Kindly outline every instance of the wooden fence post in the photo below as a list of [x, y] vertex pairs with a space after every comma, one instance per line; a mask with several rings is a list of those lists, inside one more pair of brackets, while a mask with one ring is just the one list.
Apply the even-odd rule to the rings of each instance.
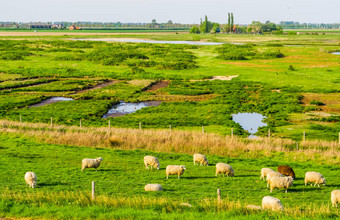
[[220, 189], [217, 189], [217, 197], [219, 204], [221, 201], [221, 193]]
[[299, 150], [299, 145], [297, 141], [296, 144], [296, 149]]
[[270, 129], [268, 129], [268, 138], [270, 138]]
[[22, 123], [22, 115], [20, 113], [20, 123]]
[[303, 141], [305, 141], [305, 131], [303, 131]]
[[231, 137], [233, 140], [233, 128], [231, 128]]
[[95, 198], [95, 181], [92, 181], [92, 200], [96, 199]]
[[81, 120], [80, 118], [80, 129], [82, 127]]
[[109, 128], [110, 130], [110, 119], [108, 123]]
[[206, 132], [204, 130], [204, 126], [202, 126], [202, 133]]
[[171, 133], [171, 129], [172, 131], [171, 123], [169, 126], [170, 130], [170, 135]]
[[53, 117], [51, 117], [51, 127], [53, 127]]
[[143, 123], [139, 122], [139, 127], [140, 131], [142, 128], [142, 124]]

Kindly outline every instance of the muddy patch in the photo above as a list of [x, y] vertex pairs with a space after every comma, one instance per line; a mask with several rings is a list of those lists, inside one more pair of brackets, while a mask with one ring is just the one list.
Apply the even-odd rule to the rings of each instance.
[[49, 98], [37, 104], [36, 104], [29, 106], [29, 108], [34, 107], [38, 107], [43, 106], [45, 105], [54, 103], [64, 101], [72, 101], [75, 99], [63, 97], [52, 97], [50, 98]]
[[148, 87], [146, 91], [148, 92], [152, 92], [156, 91], [161, 88], [164, 88], [168, 86], [170, 82], [168, 81], [162, 81], [158, 82], [154, 84], [149, 87]]
[[200, 81], [207, 81], [218, 80], [222, 80], [229, 81], [233, 79], [234, 78], [238, 77], [240, 75], [232, 75], [230, 76], [213, 76], [209, 79], [199, 80], [190, 80], [191, 82]]
[[103, 118], [113, 117], [117, 117], [133, 113], [140, 109], [153, 106], [157, 106], [161, 104], [161, 101], [149, 101], [137, 103], [128, 103], [121, 101], [119, 102], [121, 103], [114, 105], [104, 116], [103, 114]]
[[85, 93], [89, 91], [103, 88], [107, 86], [113, 85], [114, 84], [120, 81], [110, 81], [108, 82], [102, 83], [95, 86], [91, 88], [83, 90], [81, 90], [71, 94], [71, 95], [76, 94], [80, 94]]

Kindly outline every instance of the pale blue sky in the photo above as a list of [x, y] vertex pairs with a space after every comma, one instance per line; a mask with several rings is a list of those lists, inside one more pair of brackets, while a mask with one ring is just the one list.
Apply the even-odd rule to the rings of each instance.
[[126, 22], [151, 22], [152, 19], [156, 19], [159, 23], [171, 20], [178, 23], [198, 23], [206, 14], [211, 21], [222, 23], [227, 23], [227, 12], [234, 12], [234, 19], [236, 24], [248, 24], [255, 20], [263, 22], [267, 20], [277, 23], [281, 21], [294, 21], [312, 23], [340, 23], [340, 0], [233, 0], [0, 0], [0, 21], [20, 21], [24, 22], [33, 21], [75, 21]]

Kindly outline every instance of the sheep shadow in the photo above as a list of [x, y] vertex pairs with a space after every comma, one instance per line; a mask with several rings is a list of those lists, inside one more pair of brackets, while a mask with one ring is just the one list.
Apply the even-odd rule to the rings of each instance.
[[193, 177], [181, 177], [179, 178], [188, 179], [204, 179], [217, 178], [214, 176], [195, 176]]
[[[101, 170], [97, 170], [97, 172], [101, 172], [112, 171], [121, 171], [118, 169], [99, 169]], [[96, 170], [92, 170], [95, 172], [96, 172]]]
[[288, 192], [301, 192], [314, 191], [317, 189], [315, 188], [306, 188], [298, 189], [294, 188], [290, 188], [289, 187]]
[[235, 175], [235, 177], [258, 177], [258, 175], [250, 174], [246, 175]]

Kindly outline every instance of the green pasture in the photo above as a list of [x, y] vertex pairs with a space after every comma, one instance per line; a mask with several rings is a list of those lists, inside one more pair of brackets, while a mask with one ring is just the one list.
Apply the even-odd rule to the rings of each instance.
[[[143, 33], [135, 35], [126, 33], [114, 37], [137, 38], [160, 40], [195, 40], [238, 43], [245, 45], [221, 45], [213, 46], [101, 42], [93, 41], [77, 41], [69, 38], [52, 36], [11, 40], [7, 37], [2, 37], [0, 41], [0, 117], [17, 121], [22, 114], [22, 120], [33, 122], [49, 122], [51, 117], [56, 119], [56, 123], [77, 125], [82, 118], [84, 125], [106, 126], [108, 121], [100, 118], [116, 101], [134, 102], [159, 100], [164, 102], [159, 106], [140, 110], [133, 114], [111, 119], [112, 126], [135, 127], [142, 121], [144, 127], [157, 128], [166, 128], [171, 124], [174, 129], [195, 129], [202, 126], [210, 126], [209, 132], [229, 134], [231, 128], [235, 128], [235, 134], [244, 134], [240, 127], [231, 121], [231, 115], [240, 112], [259, 112], [267, 117], [268, 127], [261, 128], [258, 135], [266, 135], [269, 127], [273, 135], [300, 140], [302, 130], [306, 130], [311, 139], [337, 140], [339, 121], [326, 120], [322, 123], [315, 121], [291, 121], [289, 116], [294, 113], [302, 114], [321, 109], [317, 106], [309, 103], [303, 105], [303, 93], [330, 94], [339, 94], [340, 56], [330, 52], [340, 51], [338, 33], [328, 33], [324, 35], [210, 35]], [[33, 108], [27, 107], [53, 96], [72, 97], [78, 101], [59, 103]], [[155, 91], [147, 91], [146, 87], [160, 80], [170, 81], [169, 86]], [[214, 76], [237, 76], [230, 81], [204, 81]], [[84, 91], [104, 82], [114, 80], [120, 81], [106, 87]], [[128, 83], [132, 80], [148, 81], [148, 83], [136, 85]], [[337, 115], [339, 111], [334, 107], [328, 112]], [[77, 38], [91, 38], [91, 36], [78, 36]], [[92, 38], [102, 37], [98, 35]], [[336, 95], [333, 102], [337, 100]]]
[[[217, 188], [221, 189], [222, 198], [231, 201], [237, 202], [244, 206], [248, 204], [261, 205], [262, 196], [270, 195], [280, 199], [286, 209], [294, 208], [302, 210], [313, 207], [330, 207], [330, 192], [339, 188], [338, 166], [334, 165], [307, 163], [294, 162], [291, 158], [283, 158], [278, 154], [273, 154], [270, 158], [264, 157], [256, 159], [236, 158], [227, 158], [216, 155], [207, 155], [211, 166], [193, 166], [192, 155], [160, 153], [138, 150], [127, 150], [80, 147], [37, 143], [33, 140], [24, 138], [14, 134], [1, 134], [0, 139], [0, 168], [2, 177], [0, 181], [1, 194], [0, 205], [0, 217], [19, 217], [48, 218], [57, 213], [60, 219], [91, 217], [102, 219], [114, 216], [118, 217], [133, 218], [143, 211], [143, 216], [149, 219], [152, 213], [159, 218], [189, 218], [206, 216], [213, 219], [225, 216], [235, 217], [241, 215], [251, 217], [267, 216], [266, 212], [251, 212], [245, 213], [239, 210], [228, 212], [223, 211], [213, 214], [214, 210], [209, 211], [202, 208], [202, 200], [207, 199], [215, 199]], [[165, 199], [170, 202], [186, 202], [191, 204], [194, 208], [175, 208], [168, 210], [166, 206], [143, 206], [141, 201], [137, 208], [132, 209], [123, 205], [113, 210], [104, 204], [92, 204], [87, 202], [90, 195], [92, 181], [96, 182], [96, 195], [117, 198], [121, 197], [130, 198], [152, 198]], [[270, 194], [265, 181], [259, 179], [261, 168], [266, 167], [274, 169], [281, 164], [290, 165], [295, 171], [297, 177], [292, 188], [288, 190], [287, 194], [281, 189]], [[304, 185], [304, 173], [308, 171], [314, 171], [322, 173], [327, 180], [327, 185], [319, 188]], [[215, 177], [215, 165], [218, 161], [230, 164], [235, 169], [235, 177]], [[97, 171], [93, 169], [87, 169], [81, 172], [81, 159], [86, 158], [95, 158], [100, 156], [104, 159]], [[168, 165], [185, 165], [187, 169], [180, 179], [171, 175], [167, 181], [164, 168]], [[161, 163], [160, 170], [149, 170], [144, 168], [143, 159], [144, 155], [155, 155]], [[35, 189], [29, 188], [24, 181], [24, 176], [27, 171], [34, 171], [38, 177], [38, 183]], [[144, 186], [149, 183], [157, 183], [163, 185], [164, 191], [158, 192], [144, 192]], [[337, 208], [330, 208], [330, 212], [308, 217], [336, 218], [340, 216]], [[35, 195], [42, 194], [48, 195], [51, 193], [57, 193], [66, 194], [66, 198], [60, 199], [56, 198], [34, 199]], [[23, 194], [29, 196], [16, 200], [3, 198], [9, 194]], [[82, 194], [85, 201], [73, 197], [78, 194]], [[168, 215], [163, 216], [165, 209]]]

